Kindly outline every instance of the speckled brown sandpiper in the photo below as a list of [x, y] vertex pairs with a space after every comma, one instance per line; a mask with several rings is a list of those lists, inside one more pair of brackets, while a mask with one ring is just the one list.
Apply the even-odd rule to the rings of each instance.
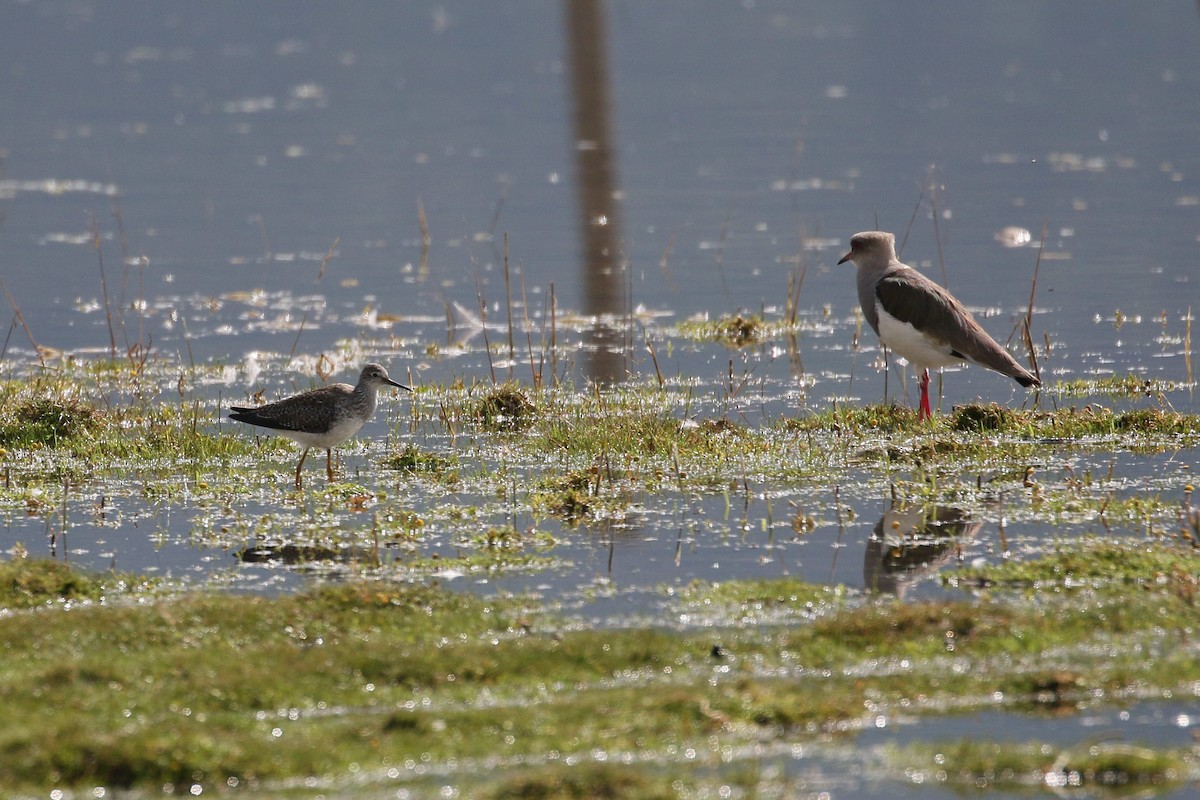
[[410, 387], [391, 380], [385, 368], [375, 363], [368, 363], [363, 368], [356, 386], [340, 383], [305, 392], [273, 403], [255, 407], [231, 407], [230, 419], [269, 429], [305, 445], [295, 472], [295, 486], [301, 488], [301, 468], [311, 447], [325, 448], [327, 453], [327, 478], [333, 481], [332, 448], [353, 436], [373, 414], [377, 403], [377, 388], [387, 385], [411, 391]]

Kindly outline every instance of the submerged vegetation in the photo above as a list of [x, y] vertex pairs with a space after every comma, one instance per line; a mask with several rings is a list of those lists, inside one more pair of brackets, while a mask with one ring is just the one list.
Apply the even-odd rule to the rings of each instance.
[[[692, 749], [691, 761], [718, 770], [725, 752], [747, 744], [853, 730], [895, 710], [911, 716], [986, 708], [1062, 708], [1093, 704], [1103, 697], [1168, 696], [1200, 682], [1193, 573], [1147, 581], [1140, 561], [1124, 562], [1081, 547], [1034, 561], [1041, 573], [1104, 572], [1111, 580], [1089, 584], [1089, 603], [1080, 605], [1059, 592], [1028, 600], [1019, 592], [981, 604], [964, 599], [899, 603], [796, 582], [747, 582], [687, 589], [680, 608], [723, 609], [718, 624], [669, 632], [652, 627], [588, 630], [565, 625], [530, 599], [478, 598], [430, 586], [358, 581], [273, 599], [199, 592], [165, 595], [106, 586], [103, 603], [64, 611], [18, 611], [0, 619], [5, 658], [0, 724], [4, 750], [0, 782], [27, 792], [59, 787], [222, 786], [272, 793], [298, 775], [337, 783], [352, 763], [361, 786], [424, 785], [430, 764], [454, 764], [455, 781], [476, 785], [477, 796], [509, 796], [514, 786], [610, 786], [617, 797], [668, 792], [661, 778], [694, 781], [672, 754]], [[1140, 750], [1137, 757], [1111, 749], [1063, 762], [1096, 781], [1173, 782], [1196, 779], [1194, 753]], [[1033, 759], [1020, 748], [1011, 758], [982, 741], [948, 750], [942, 763], [950, 775], [1050, 773], [1054, 758]], [[9, 578], [28, 586], [20, 604], [59, 599], [64, 568], [43, 561], [19, 560], [7, 566]], [[39, 714], [47, 687], [69, 687], [71, 715]], [[606, 768], [591, 753], [631, 753], [626, 766]], [[915, 749], [891, 756], [899, 764], [929, 761], [926, 751]], [[663, 761], [668, 765], [659, 777], [638, 767]], [[501, 766], [500, 774], [478, 776], [474, 765]], [[1039, 655], [1050, 650], [1059, 654], [1052, 668]], [[784, 615], [758, 616], [765, 602]], [[1166, 552], [1167, 561], [1194, 555]], [[571, 763], [591, 766], [564, 774]]]
[[[1200, 447], [1200, 418], [1159, 405], [1119, 409], [1093, 404], [1047, 410], [970, 403], [923, 422], [906, 406], [839, 403], [754, 424], [679, 380], [574, 389], [504, 383], [423, 387], [389, 419], [387, 435], [355, 439], [338, 449], [338, 481], [312, 475], [303, 491], [292, 489], [293, 444], [224, 427], [221, 401], [195, 388], [218, 377], [196, 369], [155, 374], [153, 362], [134, 371], [78, 363], [0, 386], [0, 510], [39, 521], [56, 556], [81, 517], [106, 528], [139, 522], [128, 507], [187, 510], [189, 545], [228, 550], [238, 563], [324, 577], [295, 594], [250, 596], [31, 558], [37, 543], [19, 541], [0, 570], [0, 634], [6, 653], [0, 697], [0, 784], [31, 794], [99, 786], [180, 792], [218, 788], [284, 795], [299, 782], [341, 794], [400, 786], [419, 792], [450, 782], [475, 797], [676, 797], [724, 786], [747, 797], [763, 788], [764, 775], [748, 766], [755, 749], [845, 736], [893, 715], [923, 718], [974, 709], [1057, 713], [1099, 703], [1189, 695], [1200, 683], [1195, 630], [1200, 529], [1189, 472], [1181, 467], [1134, 486], [1121, 478], [1118, 458]], [[609, 542], [653, 514], [669, 518], [679, 560], [704, 536], [738, 538], [771, 565], [782, 542], [800, 548], [857, 522], [842, 493], [890, 500], [895, 511], [953, 505], [980, 519], [1000, 520], [996, 537], [965, 562], [958, 533], [878, 526], [885, 564], [904, 564], [915, 553], [948, 551], [939, 596], [906, 600], [793, 578], [701, 580], [657, 587], [647, 617], [596, 627], [573, 613], [593, 596], [619, 601], [622, 589], [590, 563], [597, 578], [570, 601], [535, 578], [527, 595], [488, 591], [494, 577], [552, 575], [589, 535]], [[1090, 752], [1007, 749], [983, 739], [956, 749], [896, 748], [889, 757], [893, 777], [938, 763], [953, 786], [1049, 781], [1064, 770], [1088, 782], [1167, 783], [1196, 779], [1195, 753], [1183, 748]], [[1094, 532], [1032, 547], [1009, 541], [1008, 525], [1068, 523]], [[70, 714], [42, 714], [51, 694]], [[450, 589], [464, 575], [478, 593]], [[746, 339], [774, 335], [748, 324]], [[766, 792], [787, 793], [786, 775]], [[707, 532], [694, 521], [716, 516]]]
[[19, 553], [16, 559], [0, 563], [0, 609], [26, 609], [40, 607], [52, 603], [94, 602], [139, 591], [147, 591], [154, 583], [116, 574], [94, 575], [80, 571], [60, 562], [42, 561], [27, 562]]
[[890, 761], [907, 772], [913, 783], [952, 786], [960, 791], [1005, 790], [1026, 793], [1040, 787], [1052, 792], [1073, 791], [1090, 792], [1112, 790], [1118, 797], [1133, 792], [1178, 787], [1191, 781], [1197, 770], [1195, 753], [1183, 748], [1162, 750], [1123, 742], [1097, 741], [1068, 749], [1043, 742], [1002, 743], [961, 740], [941, 744], [917, 744], [891, 749], [888, 755]]
[[735, 349], [756, 345], [775, 338], [796, 335], [801, 328], [793, 316], [776, 319], [768, 319], [762, 315], [744, 312], [731, 315], [722, 316], [715, 320], [702, 319], [685, 321], [679, 324], [679, 332], [683, 337], [699, 341], [713, 341]]
[[78, 437], [86, 437], [95, 432], [99, 425], [101, 416], [98, 410], [84, 404], [77, 398], [58, 398], [45, 396], [23, 397], [18, 395], [6, 398], [5, 405], [12, 404], [0, 431], [0, 446], [7, 448], [54, 448], [68, 443]]
[[495, 431], [519, 431], [528, 427], [533, 421], [537, 412], [536, 406], [527, 398], [525, 393], [514, 383], [506, 383], [486, 393], [476, 406], [475, 416], [484, 429]]
[[[257, 450], [240, 438], [221, 435], [211, 424], [210, 409], [196, 402], [162, 402], [156, 391], [153, 396], [137, 395], [146, 388], [138, 384], [133, 392], [101, 373], [67, 373], [48, 375], [32, 382], [0, 381], [0, 447], [5, 451], [55, 451], [55, 457], [79, 459], [89, 467], [110, 469], [124, 464], [165, 458], [211, 460], [247, 454]], [[11, 467], [22, 462], [11, 456], [6, 460]], [[25, 474], [36, 478], [36, 470]]]
[[1068, 407], [1052, 411], [1013, 409], [993, 403], [957, 405], [949, 413], [926, 422], [919, 421], [915, 410], [898, 406], [869, 406], [833, 409], [787, 422], [788, 427], [808, 431], [830, 430], [855, 432], [876, 431], [890, 433], [921, 433], [934, 439], [949, 438], [955, 433], [1000, 434], [1019, 439], [1042, 440], [1052, 444], [1060, 441], [1129, 434], [1120, 444], [1130, 447], [1162, 445], [1165, 441], [1157, 437], [1186, 437], [1192, 440], [1200, 438], [1200, 416], [1156, 408], [1117, 411], [1101, 406]]

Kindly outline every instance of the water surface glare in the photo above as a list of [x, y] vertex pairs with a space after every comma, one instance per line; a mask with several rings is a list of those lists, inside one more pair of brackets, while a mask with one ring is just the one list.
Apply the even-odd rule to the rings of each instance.
[[[1102, 441], [1041, 441], [1029, 450], [1027, 483], [1002, 456], [959, 461], [881, 436], [814, 475], [804, 445], [768, 464], [729, 434], [725, 469], [704, 485], [672, 480], [670, 459], [644, 459], [665, 477], [648, 483], [639, 463], [618, 464], [612, 503], [572, 521], [538, 507], [544, 478], [614, 466], [522, 449], [520, 439], [441, 422], [442, 405], [506, 380], [556, 382], [584, 401], [594, 389], [654, 393], [681, 424], [764, 431], [827, 409], [916, 400], [915, 374], [883, 353], [858, 312], [852, 267], [835, 265], [857, 230], [894, 230], [906, 261], [947, 286], [1024, 362], [1024, 320], [1045, 386], [1039, 407], [1200, 410], [1195, 391], [1200, 235], [1200, 160], [1195, 109], [1200, 90], [1200, 11], [1184, 0], [1148, 4], [887, 2], [597, 3], [592, 25], [575, 25], [560, 2], [263, 3], [9, 1], [0, 12], [0, 328], [0, 379], [85, 375], [89, 364], [145, 362], [147, 391], [84, 398], [106, 408], [145, 402], [189, 403], [200, 430], [231, 438], [257, 435], [224, 419], [229, 404], [285, 396], [378, 360], [416, 394], [384, 397], [375, 418], [339, 451], [343, 483], [328, 488], [313, 452], [303, 495], [288, 492], [297, 451], [269, 448], [230, 463], [164, 463], [47, 482], [45, 452], [0, 453], [0, 550], [255, 592], [288, 592], [362, 573], [438, 582], [467, 591], [535, 593], [577, 625], [694, 627], [729, 623], [680, 609], [676, 593], [693, 582], [788, 577], [911, 598], [963, 596], [936, 580], [945, 567], [1029, 557], [1084, 536], [1141, 541], [1177, 535], [1186, 486], [1196, 483], [1200, 450], [1194, 443], [1148, 450]], [[982, 399], [1017, 409], [1035, 398], [1004, 378], [973, 366], [935, 379], [939, 411]], [[980, 728], [1080, 740], [1088, 714], [1052, 721], [985, 712], [936, 726], [949, 737]], [[405, 448], [454, 460], [458, 484], [384, 467]], [[736, 348], [713, 338], [707, 324], [741, 315], [775, 325], [767, 337]], [[1102, 724], [1157, 743], [1170, 722], [1140, 705]], [[472, 569], [469, 562], [508, 529], [524, 537], [503, 570]], [[851, 793], [865, 787], [833, 756], [814, 776]], [[951, 796], [947, 789], [880, 781], [874, 797]], [[1097, 381], [1130, 378], [1145, 388], [1116, 396], [1096, 391]], [[237, 493], [221, 489], [229, 469], [252, 473]], [[779, 770], [794, 778], [808, 763], [785, 759]]]

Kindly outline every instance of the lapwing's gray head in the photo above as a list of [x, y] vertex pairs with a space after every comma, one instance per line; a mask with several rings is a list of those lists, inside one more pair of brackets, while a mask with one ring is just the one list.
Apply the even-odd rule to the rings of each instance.
[[363, 368], [360, 375], [359, 383], [374, 386], [388, 385], [409, 391], [411, 391], [411, 388], [395, 381], [390, 378], [386, 370], [382, 365], [375, 363], [368, 363]]
[[854, 234], [850, 240], [850, 251], [838, 261], [838, 265], [852, 260], [858, 267], [871, 266], [885, 266], [896, 259], [894, 244], [894, 236], [891, 232], [877, 231], [867, 231]]

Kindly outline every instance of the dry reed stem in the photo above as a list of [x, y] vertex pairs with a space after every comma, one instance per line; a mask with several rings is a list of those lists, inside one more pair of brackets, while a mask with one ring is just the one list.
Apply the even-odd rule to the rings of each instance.
[[509, 358], [509, 379], [513, 377], [513, 364], [515, 360], [515, 351], [512, 312], [511, 284], [508, 233], [505, 232], [503, 238], [503, 268], [505, 291], [505, 300], [507, 319], [507, 327]]
[[417, 198], [418, 214], [418, 222], [421, 234], [422, 247], [424, 251], [428, 250], [431, 244], [431, 239], [426, 212], [422, 198]]
[[322, 260], [316, 280], [319, 284], [324, 275], [327, 266], [334, 256], [337, 247], [340, 242], [340, 235], [338, 235], [333, 242]]
[[[541, 349], [539, 354], [536, 377], [536, 388], [541, 389], [544, 385], [544, 374], [547, 358], [547, 328], [549, 315], [548, 314], [548, 298], [543, 297], [541, 312], [541, 322], [539, 333]], [[532, 348], [531, 341], [532, 330], [530, 326], [527, 330], [527, 335], [530, 339], [530, 348]]]
[[663, 376], [657, 359], [656, 350], [644, 327], [643, 330], [643, 337], [646, 348], [651, 358], [654, 367], [657, 380], [660, 389], [665, 388], [665, 380]]
[[[919, 212], [926, 193], [929, 189], [931, 179], [934, 167], [931, 165], [927, 173], [908, 224], [905, 230], [904, 235], [897, 250], [897, 257], [902, 256], [909, 234], [914, 226], [916, 217]], [[876, 215], [875, 225], [875, 229], [879, 228], [878, 220]]]
[[299, 340], [304, 330], [309, 312], [309, 309], [306, 308], [303, 313], [301, 322], [299, 326], [288, 357], [294, 358], [298, 347]]
[[624, 278], [622, 285], [623, 290], [624, 326], [622, 332], [622, 346], [626, 377], [631, 373], [630, 359], [634, 348], [634, 306], [633, 271], [629, 266], [625, 258], [623, 243], [622, 243], [619, 262]]
[[93, 216], [90, 220], [90, 230], [92, 237], [92, 241], [98, 257], [101, 287], [106, 321], [110, 337], [110, 358], [115, 360], [116, 348], [115, 333], [109, 297], [98, 224]]
[[729, 231], [732, 213], [728, 210], [723, 221], [716, 254], [716, 265], [727, 304], [732, 305], [733, 303], [727, 282], [724, 267], [724, 251]]
[[542, 378], [542, 369], [544, 365], [544, 350], [539, 364], [535, 366], [532, 343], [532, 326], [529, 317], [529, 310], [524, 275], [523, 264], [519, 261], [518, 266], [519, 287], [521, 295], [524, 328], [526, 335], [527, 353], [534, 389], [541, 388]]
[[487, 356], [490, 376], [493, 386], [497, 385], [497, 381], [495, 371], [486, 324], [487, 316], [487, 312], [486, 303], [479, 277], [478, 270], [474, 269], [474, 276], [478, 303], [480, 310], [480, 324], [482, 335], [485, 345], [485, 351]]
[[1190, 388], [1195, 385], [1192, 364], [1192, 322], [1193, 318], [1192, 307], [1189, 306], [1186, 318], [1185, 327], [1185, 349], [1184, 353], [1186, 376], [1187, 382]]
[[673, 277], [669, 267], [669, 260], [673, 252], [677, 239], [677, 235], [674, 231], [670, 237], [666, 246], [659, 260], [659, 268], [667, 287], [669, 291], [674, 292], [678, 289]]
[[17, 321], [15, 315], [11, 321], [3, 343], [0, 347], [0, 361], [3, 361], [6, 354], [8, 345], [11, 339], [11, 335], [17, 326]]
[[[120, 291], [118, 297], [118, 308], [122, 310], [122, 315], [126, 305], [126, 291], [128, 283], [128, 275], [130, 260], [126, 234], [118, 194], [113, 194], [111, 204], [112, 212], [117, 229], [118, 242], [122, 258], [122, 274]], [[128, 351], [130, 345], [127, 332], [122, 324], [125, 345]], [[139, 343], [142, 338], [142, 327], [139, 325]]]
[[558, 382], [557, 345], [557, 314], [556, 291], [554, 281], [549, 284], [550, 298], [550, 312], [551, 326], [550, 345], [552, 380], [552, 386], [557, 388]]
[[944, 287], [948, 288], [948, 275], [944, 260], [942, 243], [938, 221], [939, 215], [937, 201], [937, 194], [938, 184], [932, 180], [933, 176], [933, 166], [930, 169], [930, 177], [931, 181], [929, 189], [932, 220], [935, 239], [935, 245], [940, 269], [942, 277], [942, 282]]
[[1035, 263], [1035, 269], [1032, 277], [1029, 300], [1023, 326], [1022, 338], [1026, 346], [1029, 360], [1035, 376], [1040, 380], [1040, 369], [1032, 339], [1031, 330], [1032, 315], [1041, 260], [1047, 229], [1047, 221], [1043, 220], [1042, 234]]
[[488, 231], [491, 237], [493, 244], [493, 252], [495, 251], [494, 246], [494, 235], [504, 206], [506, 202], [507, 194], [509, 187], [509, 181], [506, 180], [501, 183], [501, 192], [494, 209], [493, 215], [490, 222]]
[[798, 246], [796, 266], [789, 275], [786, 306], [785, 307], [785, 321], [788, 326], [793, 328], [797, 325], [799, 301], [804, 280], [806, 276], [808, 265], [808, 257], [804, 246], [805, 240], [804, 229], [801, 225], [798, 231]]
[[27, 337], [37, 356], [41, 366], [45, 368], [45, 362], [42, 348], [36, 341], [15, 299], [9, 291], [2, 278], [0, 278], [0, 291], [2, 291], [14, 313], [14, 322], [20, 325]]

